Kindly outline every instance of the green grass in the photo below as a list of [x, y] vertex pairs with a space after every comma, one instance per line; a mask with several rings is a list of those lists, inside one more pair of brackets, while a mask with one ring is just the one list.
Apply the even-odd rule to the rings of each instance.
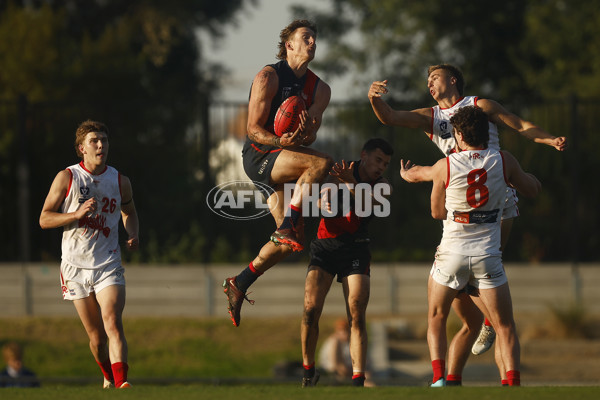
[[[441, 397], [445, 400], [472, 398], [483, 399], [506, 399], [510, 393], [510, 399], [550, 399], [565, 400], [600, 398], [600, 386], [588, 387], [539, 387], [503, 388], [494, 386], [433, 389], [425, 387], [426, 381], [410, 386], [399, 386], [400, 380], [388, 380], [385, 386], [361, 389], [344, 386], [334, 386], [324, 377], [318, 387], [305, 390], [299, 389], [299, 380], [293, 379], [288, 385], [273, 379], [273, 366], [280, 360], [300, 360], [300, 318], [246, 319], [239, 328], [234, 328], [226, 317], [206, 319], [184, 318], [125, 318], [125, 327], [129, 345], [130, 381], [135, 386], [130, 391], [100, 390], [102, 378], [89, 350], [87, 337], [78, 318], [0, 318], [0, 345], [9, 340], [16, 340], [25, 346], [25, 364], [36, 372], [42, 381], [42, 389], [0, 389], [0, 399], [45, 399], [84, 398], [88, 400], [110, 398], [153, 400], [158, 399], [278, 399], [342, 400], [381, 399], [428, 399]], [[326, 336], [332, 329], [335, 318], [324, 318], [321, 324], [321, 336]]]
[[[129, 351], [130, 376], [133, 381], [136, 377], [151, 378], [229, 378], [233, 377], [266, 378], [271, 377], [273, 365], [282, 360], [296, 360], [301, 358], [300, 337], [300, 318], [257, 319], [246, 319], [239, 328], [233, 327], [227, 318], [200, 319], [188, 318], [126, 318], [124, 322]], [[24, 364], [34, 370], [40, 378], [65, 376], [77, 378], [98, 377], [99, 370], [90, 353], [87, 336], [78, 318], [6, 318], [0, 319], [0, 345], [9, 340], [16, 340], [25, 347]], [[332, 320], [325, 319], [323, 323], [324, 333], [331, 330]]]
[[105, 399], [132, 399], [155, 400], [173, 399], [182, 400], [190, 399], [217, 400], [237, 399], [250, 400], [322, 400], [362, 400], [435, 399], [454, 400], [475, 399], [490, 400], [497, 399], [526, 400], [550, 399], [563, 400], [567, 398], [571, 400], [600, 398], [600, 387], [523, 387], [519, 388], [485, 387], [470, 387], [434, 389], [423, 387], [382, 387], [361, 389], [350, 387], [317, 387], [309, 389], [302, 389], [297, 385], [257, 385], [230, 385], [226, 386], [202, 385], [182, 385], [162, 386], [138, 385], [127, 391], [108, 390], [86, 387], [60, 386], [36, 389], [0, 389], [0, 398], [7, 399], [41, 400], [46, 399], [84, 399], [88, 400]]

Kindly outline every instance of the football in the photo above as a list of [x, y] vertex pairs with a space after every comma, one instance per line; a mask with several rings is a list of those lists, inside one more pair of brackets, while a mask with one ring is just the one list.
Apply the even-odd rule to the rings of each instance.
[[306, 110], [306, 106], [304, 100], [299, 96], [290, 96], [281, 104], [276, 114], [274, 121], [274, 132], [277, 136], [281, 136], [283, 133], [290, 132], [294, 132], [298, 127], [300, 123], [300, 115], [303, 110]]

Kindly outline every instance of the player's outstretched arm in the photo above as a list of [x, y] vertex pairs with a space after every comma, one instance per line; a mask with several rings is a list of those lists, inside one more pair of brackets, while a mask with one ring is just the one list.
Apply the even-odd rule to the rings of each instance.
[[431, 166], [421, 166], [412, 164], [410, 160], [407, 160], [406, 163], [402, 159], [400, 162], [400, 176], [406, 181], [410, 183], [425, 182], [433, 180], [433, 170]]
[[122, 196], [121, 209], [121, 213], [123, 224], [128, 235], [128, 238], [126, 242], [128, 250], [137, 250], [139, 246], [139, 221], [133, 197], [132, 189], [130, 180], [125, 176], [121, 175], [121, 190]]
[[85, 202], [74, 212], [66, 213], [62, 213], [58, 211], [64, 200], [68, 191], [71, 179], [71, 173], [67, 170], [62, 170], [56, 176], [53, 182], [46, 198], [40, 215], [39, 222], [42, 229], [50, 229], [65, 226], [82, 218], [87, 214], [96, 210], [97, 204], [95, 198], [90, 198]]
[[505, 126], [518, 132], [523, 136], [537, 143], [541, 143], [553, 147], [559, 151], [564, 151], [568, 145], [566, 137], [555, 137], [531, 122], [525, 120], [510, 112], [497, 102], [489, 99], [480, 99], [477, 103], [489, 117], [491, 121], [499, 125]]
[[516, 189], [518, 192], [527, 197], [535, 197], [540, 192], [542, 187], [541, 183], [533, 174], [523, 171], [519, 163], [513, 155], [506, 151], [502, 151], [506, 178], [510, 186]]
[[446, 158], [439, 160], [432, 168], [433, 185], [431, 195], [431, 213], [433, 218], [442, 220], [446, 219], [447, 213], [446, 206], [445, 208], [446, 191], [447, 167], [448, 169]]
[[395, 110], [387, 103], [381, 97], [388, 93], [387, 84], [387, 80], [382, 81], [376, 81], [371, 84], [368, 94], [373, 110], [378, 119], [385, 125], [398, 126], [402, 127], [420, 129], [427, 132], [431, 130], [432, 119], [431, 114], [431, 109], [427, 108], [413, 110], [411, 111]]

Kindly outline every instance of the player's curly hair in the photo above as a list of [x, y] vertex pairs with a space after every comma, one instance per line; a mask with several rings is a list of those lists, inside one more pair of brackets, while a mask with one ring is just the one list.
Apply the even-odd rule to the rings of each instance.
[[450, 122], [455, 129], [462, 134], [464, 142], [471, 146], [478, 147], [480, 146], [487, 147], [489, 139], [489, 120], [487, 114], [480, 108], [476, 106], [467, 106], [461, 108], [450, 118]]
[[456, 79], [456, 86], [460, 96], [464, 96], [464, 89], [465, 83], [463, 75], [461, 71], [456, 67], [450, 64], [440, 64], [436, 65], [433, 65], [428, 68], [428, 72], [427, 76], [429, 77], [433, 71], [440, 69], [447, 71], [450, 75]]
[[317, 34], [317, 29], [316, 24], [308, 20], [294, 20], [280, 32], [280, 40], [278, 44], [278, 49], [277, 59], [284, 60], [287, 58], [286, 42], [288, 41], [296, 29], [304, 27], [311, 29], [314, 33], [316, 38]]
[[76, 131], [75, 137], [75, 141], [74, 146], [78, 157], [83, 158], [83, 155], [79, 149], [79, 145], [83, 143], [87, 134], [91, 132], [104, 132], [108, 137], [109, 131], [107, 127], [104, 123], [90, 120], [86, 120], [79, 125]]

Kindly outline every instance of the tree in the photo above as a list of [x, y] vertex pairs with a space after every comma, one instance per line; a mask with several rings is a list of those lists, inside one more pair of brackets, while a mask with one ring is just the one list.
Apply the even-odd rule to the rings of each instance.
[[[131, 1], [107, 0], [82, 2], [70, 0], [46, 1], [0, 1], [0, 99], [4, 100], [2, 112], [6, 129], [0, 141], [0, 161], [9, 167], [1, 169], [1, 201], [3, 225], [16, 227], [17, 222], [11, 212], [15, 208], [14, 199], [10, 194], [16, 192], [15, 170], [25, 150], [31, 171], [31, 203], [29, 211], [36, 259], [48, 257], [55, 259], [59, 253], [58, 236], [54, 231], [41, 233], [36, 223], [40, 208], [50, 183], [58, 170], [77, 161], [72, 145], [76, 126], [86, 118], [101, 120], [111, 128], [110, 140], [113, 145], [109, 161], [131, 178], [144, 233], [156, 239], [157, 246], [167, 246], [175, 236], [188, 233], [199, 234], [193, 223], [200, 218], [198, 203], [202, 197], [201, 188], [193, 174], [200, 153], [198, 148], [190, 145], [190, 130], [198, 126], [199, 104], [208, 102], [217, 86], [218, 66], [210, 65], [202, 59], [202, 44], [197, 41], [197, 30], [205, 30], [213, 39], [221, 36], [242, 6], [255, 0], [236, 0], [220, 2], [188, 0], [173, 2], [135, 0]], [[26, 146], [19, 147], [18, 124], [5, 121], [17, 120], [15, 102], [18, 95], [27, 99]], [[2, 234], [2, 253], [6, 259], [15, 259], [16, 237]]]
[[[323, 68], [330, 74], [351, 72], [355, 74], [360, 88], [366, 87], [375, 79], [388, 79], [398, 100], [427, 101], [429, 96], [425, 88], [427, 66], [446, 62], [459, 65], [467, 78], [468, 90], [475, 90], [483, 95], [514, 95], [514, 88], [521, 88], [521, 81], [511, 61], [511, 49], [518, 44], [523, 33], [524, 1], [510, 0], [498, 2], [459, 0], [448, 2], [433, 0], [412, 1], [408, 0], [384, 0], [375, 2], [363, 0], [331, 0], [331, 11], [321, 12], [310, 11], [303, 7], [296, 7], [296, 12], [308, 14], [318, 22], [320, 39], [328, 45], [328, 54], [319, 60], [318, 67]], [[497, 77], [510, 76], [516, 78], [499, 82]], [[366, 89], [356, 94], [360, 97], [365, 95]]]
[[[500, 133], [502, 146], [516, 155], [525, 169], [533, 172], [544, 182], [544, 192], [533, 210], [519, 219], [506, 254], [508, 259], [564, 260], [570, 256], [564, 247], [576, 234], [571, 229], [577, 229], [581, 239], [581, 259], [593, 260], [600, 237], [591, 221], [597, 221], [598, 209], [592, 204], [598, 196], [596, 186], [584, 184], [595, 180], [591, 174], [598, 169], [594, 116], [599, 102], [590, 100], [600, 94], [600, 47], [598, 43], [600, 11], [594, 1], [530, 0], [509, 0], [502, 2], [457, 0], [452, 2], [432, 0], [413, 1], [405, 0], [330, 0], [331, 10], [316, 11], [296, 6], [295, 13], [307, 15], [319, 25], [319, 41], [327, 47], [327, 53], [314, 63], [324, 77], [348, 74], [354, 78], [357, 101], [366, 102], [366, 94], [371, 81], [388, 79], [391, 92], [387, 99], [404, 110], [434, 105], [425, 87], [427, 66], [451, 62], [462, 69], [466, 79], [466, 93], [497, 99], [510, 110], [537, 123], [556, 136], [571, 135], [571, 143], [580, 142], [564, 155], [528, 142], [516, 135]], [[422, 150], [407, 140], [408, 135], [397, 131], [393, 136], [407, 149], [422, 157]], [[591, 101], [569, 102], [572, 94]], [[571, 196], [580, 199], [576, 202], [566, 196], [575, 190], [582, 191]], [[372, 134], [379, 129], [372, 125], [364, 131]], [[414, 210], [425, 215], [427, 210]], [[579, 189], [575, 183], [578, 179], [581, 183]], [[411, 222], [410, 232], [416, 230]]]
[[518, 50], [520, 56], [513, 58], [518, 70], [521, 71], [529, 88], [538, 92], [542, 97], [552, 99], [576, 94], [582, 97], [598, 97], [600, 93], [600, 44], [597, 39], [600, 35], [600, 27], [597, 22], [600, 18], [600, 10], [596, 2], [587, 0], [564, 1], [560, 0], [529, 1], [525, 21], [525, 34]]

